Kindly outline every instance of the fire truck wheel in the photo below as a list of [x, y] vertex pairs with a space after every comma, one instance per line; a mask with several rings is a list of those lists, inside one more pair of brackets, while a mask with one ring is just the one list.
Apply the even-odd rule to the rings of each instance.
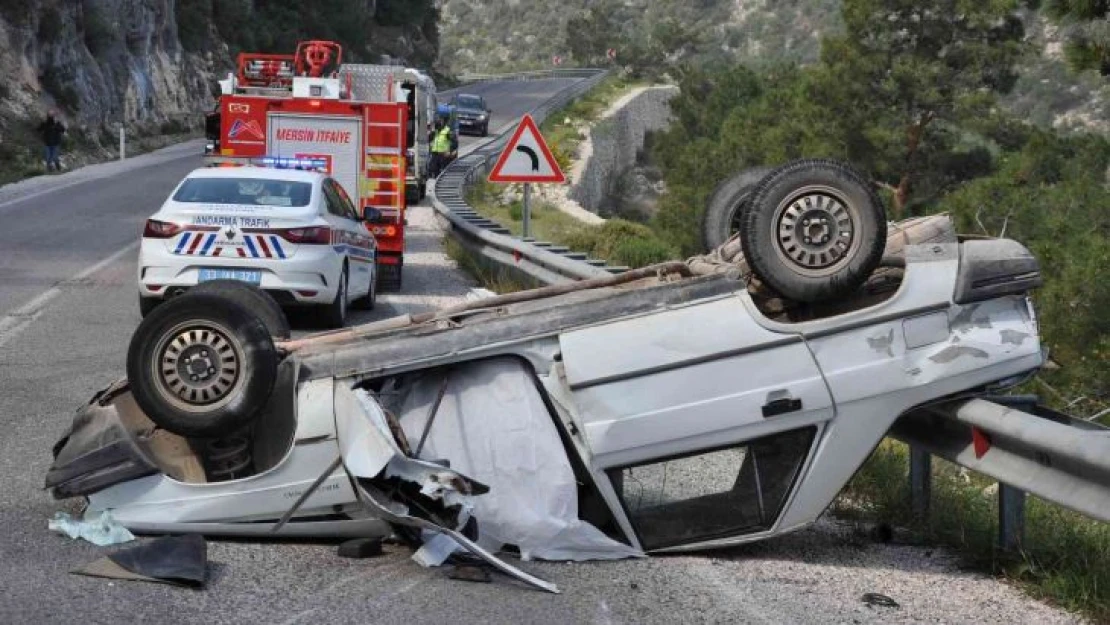
[[345, 326], [347, 317], [347, 308], [349, 295], [348, 290], [349, 286], [347, 265], [344, 265], [339, 277], [339, 281], [336, 296], [332, 303], [326, 305], [321, 308], [321, 316], [323, 324], [329, 328], [341, 328]]
[[131, 339], [127, 356], [127, 373], [135, 402], [155, 424], [171, 432], [188, 437], [218, 437], [242, 427], [258, 415], [269, 399], [276, 378], [278, 355], [269, 332], [262, 320], [236, 300], [214, 293], [187, 293], [162, 304], [142, 321]]
[[254, 313], [262, 320], [273, 338], [286, 339], [291, 338], [291, 327], [281, 307], [271, 296], [261, 289], [243, 281], [228, 279], [222, 279], [202, 282], [196, 286], [189, 289], [188, 293], [214, 293], [233, 300]]
[[873, 187], [865, 177], [846, 164], [828, 160], [796, 160], [777, 168], [759, 183], [742, 218], [740, 237], [745, 256], [756, 276], [784, 297], [800, 302], [815, 302], [841, 297], [857, 289], [879, 265], [886, 242], [886, 220], [883, 206]]

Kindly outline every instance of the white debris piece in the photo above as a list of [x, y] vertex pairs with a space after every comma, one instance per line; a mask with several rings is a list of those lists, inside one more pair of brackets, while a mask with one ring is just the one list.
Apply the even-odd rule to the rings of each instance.
[[[551, 416], [525, 367], [517, 359], [503, 358], [473, 364], [452, 373], [420, 457], [427, 459], [449, 459], [451, 468], [487, 485], [491, 491], [471, 500], [479, 529], [479, 545], [492, 551], [508, 544], [518, 546], [522, 559], [569, 560], [612, 559], [642, 556], [641, 552], [606, 536], [594, 526], [578, 518], [577, 487], [573, 471]], [[401, 407], [399, 418], [408, 440], [418, 442], [442, 381], [441, 376], [425, 376], [413, 385]]]
[[87, 516], [82, 520], [74, 519], [66, 512], [57, 512], [54, 517], [48, 521], [48, 530], [65, 534], [73, 539], [83, 539], [97, 546], [105, 546], [129, 542], [135, 540], [135, 536], [127, 529], [118, 523], [108, 511], [103, 511], [97, 516]]

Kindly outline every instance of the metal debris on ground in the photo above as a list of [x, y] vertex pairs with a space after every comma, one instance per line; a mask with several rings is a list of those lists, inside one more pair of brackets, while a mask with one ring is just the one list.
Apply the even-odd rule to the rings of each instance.
[[360, 559], [374, 557], [382, 555], [382, 538], [378, 537], [372, 538], [362, 538], [345, 541], [339, 545], [337, 552], [339, 557]]
[[894, 608], [898, 608], [901, 606], [894, 600], [886, 595], [878, 593], [864, 593], [861, 598], [862, 601], [869, 606], [876, 606]]
[[71, 572], [79, 575], [136, 581], [144, 581], [193, 588], [201, 588], [206, 584], [207, 570], [207, 545], [202, 535], [188, 535], [163, 537], [132, 547], [126, 548], [104, 557]]
[[486, 566], [471, 564], [456, 564], [448, 573], [449, 578], [458, 580], [485, 583], [489, 583], [492, 579]]

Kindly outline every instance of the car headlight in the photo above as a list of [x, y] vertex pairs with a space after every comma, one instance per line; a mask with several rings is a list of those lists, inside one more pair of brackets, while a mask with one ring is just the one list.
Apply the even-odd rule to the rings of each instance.
[[478, 121], [485, 121], [485, 120], [487, 116], [483, 114], [477, 116]]

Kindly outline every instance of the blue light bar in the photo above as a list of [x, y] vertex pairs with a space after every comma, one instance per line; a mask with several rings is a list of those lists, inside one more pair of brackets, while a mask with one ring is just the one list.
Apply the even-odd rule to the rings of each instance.
[[318, 171], [326, 171], [327, 167], [327, 160], [319, 158], [297, 158], [287, 157], [268, 156], [257, 159], [256, 163], [262, 166], [283, 169], [292, 169]]

